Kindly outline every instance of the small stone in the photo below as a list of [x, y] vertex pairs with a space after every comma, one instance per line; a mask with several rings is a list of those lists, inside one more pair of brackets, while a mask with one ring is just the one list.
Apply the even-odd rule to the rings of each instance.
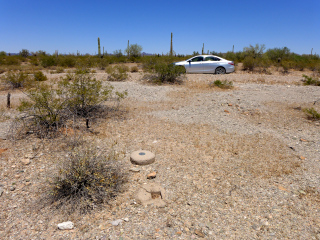
[[228, 106], [234, 106], [230, 103], [228, 103]]
[[230, 113], [228, 110], [224, 110], [224, 112], [229, 113]]
[[133, 172], [140, 172], [140, 168], [134, 168], [136, 167], [128, 169]]
[[180, 231], [176, 232], [177, 235], [181, 235], [182, 233], [183, 232]]
[[184, 231], [185, 230], [187, 232], [191, 231], [188, 229], [190, 228], [185, 227]]
[[21, 176], [17, 174], [16, 176], [15, 174], [15, 178], [19, 178]]
[[302, 160], [303, 160], [307, 159], [303, 156], [300, 156], [301, 161]]
[[158, 173], [154, 172], [151, 172], [153, 173], [149, 173], [147, 176], [147, 179], [152, 179], [156, 178], [156, 174]]
[[0, 189], [0, 197], [1, 197], [3, 193], [3, 189], [1, 187]]
[[10, 189], [10, 191], [14, 191], [16, 188], [13, 186], [11, 186]]
[[123, 218], [124, 221], [127, 222], [129, 221], [129, 218]]
[[308, 140], [301, 138], [300, 141], [304, 142], [308, 142]]
[[26, 158], [22, 158], [24, 159], [21, 159], [22, 164], [27, 165], [31, 164], [30, 163], [30, 159]]
[[73, 222], [69, 221], [61, 223], [60, 223], [56, 226], [58, 226], [58, 229], [63, 230], [70, 230], [74, 228], [74, 226]]
[[122, 219], [118, 219], [114, 221], [111, 221], [111, 224], [114, 226], [118, 226], [120, 223], [121, 225]]
[[25, 185], [28, 186], [32, 184], [31, 182], [26, 182]]
[[200, 237], [204, 238], [205, 236], [205, 235], [202, 231], [198, 230], [195, 230], [195, 234], [199, 236]]

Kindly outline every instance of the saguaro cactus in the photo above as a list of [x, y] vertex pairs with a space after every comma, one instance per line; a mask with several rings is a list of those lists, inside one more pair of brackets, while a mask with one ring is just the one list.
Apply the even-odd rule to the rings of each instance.
[[172, 41], [173, 35], [171, 31], [171, 39], [170, 52], [170, 56], [174, 55], [173, 54], [173, 45]]
[[100, 58], [101, 54], [100, 42], [100, 38], [98, 36], [98, 55]]

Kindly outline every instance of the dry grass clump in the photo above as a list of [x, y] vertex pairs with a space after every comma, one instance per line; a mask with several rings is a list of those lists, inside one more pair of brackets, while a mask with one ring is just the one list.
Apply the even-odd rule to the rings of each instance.
[[305, 109], [304, 110], [304, 111], [308, 117], [309, 119], [316, 120], [320, 120], [320, 113], [313, 108], [307, 108]]
[[111, 149], [110, 152], [98, 151], [94, 146], [84, 145], [73, 149], [63, 160], [62, 158], [57, 174], [53, 178], [50, 189], [50, 197], [55, 206], [64, 210], [72, 212], [75, 211], [80, 211], [80, 213], [85, 213], [95, 208], [99, 205], [108, 202], [111, 198], [115, 197], [123, 185], [125, 179], [120, 170], [117, 161], [117, 157]]

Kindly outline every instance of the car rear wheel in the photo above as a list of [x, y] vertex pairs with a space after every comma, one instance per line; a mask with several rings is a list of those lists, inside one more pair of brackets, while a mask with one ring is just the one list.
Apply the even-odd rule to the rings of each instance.
[[221, 67], [217, 67], [215, 71], [216, 74], [225, 74], [226, 72], [225, 68]]

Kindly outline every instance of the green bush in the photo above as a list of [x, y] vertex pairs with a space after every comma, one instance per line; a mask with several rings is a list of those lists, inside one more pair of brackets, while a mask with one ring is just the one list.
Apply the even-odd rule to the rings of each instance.
[[[102, 81], [97, 80], [89, 73], [87, 69], [80, 69], [82, 70], [77, 70], [75, 74], [71, 74], [58, 83], [59, 87], [59, 95], [65, 99], [69, 109], [75, 114], [84, 117], [88, 117], [90, 113], [96, 109], [100, 104], [112, 98], [113, 87], [109, 84], [102, 85]], [[116, 92], [117, 98], [124, 98], [125, 93]]]
[[181, 76], [185, 74], [185, 68], [181, 66], [176, 66], [173, 64], [169, 64], [162, 62], [160, 62], [155, 64], [153, 72], [151, 69], [151, 75], [146, 75], [147, 80], [157, 84], [160, 84], [168, 82], [169, 83], [180, 83], [182, 79], [181, 80]]
[[4, 79], [7, 84], [11, 85], [12, 88], [20, 88], [25, 87], [30, 84], [30, 80], [29, 75], [21, 71], [10, 71], [5, 75]]
[[117, 156], [112, 151], [109, 153], [100, 152], [94, 148], [85, 146], [80, 148], [75, 148], [72, 152], [68, 154], [68, 157], [62, 160], [58, 170], [58, 172], [51, 182], [51, 186], [50, 197], [57, 207], [69, 212], [78, 211], [81, 213], [86, 213], [91, 210], [102, 204], [107, 202], [112, 198], [116, 196], [125, 181], [124, 175], [121, 173], [117, 163]]
[[128, 78], [128, 74], [129, 68], [127, 66], [123, 65], [117, 65], [113, 67], [111, 66], [109, 66], [106, 70], [106, 71], [109, 75], [108, 77], [108, 81], [124, 81]]
[[320, 120], [320, 113], [319, 113], [313, 108], [306, 108], [308, 109], [304, 109], [304, 111], [310, 119], [316, 120]]
[[306, 75], [303, 75], [303, 79], [304, 78], [302, 81], [304, 82], [304, 85], [309, 85], [320, 86], [320, 80], [318, 79], [316, 79]]
[[233, 87], [233, 82], [231, 81], [223, 80], [225, 81], [218, 80], [214, 81], [215, 82], [209, 84], [210, 87], [217, 87], [223, 89], [232, 89]]
[[46, 81], [48, 79], [46, 75], [44, 75], [42, 71], [38, 71], [33, 74], [34, 76], [34, 80], [37, 81]]
[[243, 60], [243, 70], [247, 70], [252, 71], [254, 70], [257, 64], [256, 60], [251, 56], [247, 57]]
[[57, 57], [55, 56], [42, 55], [40, 58], [41, 65], [45, 68], [53, 66], [57, 66]]
[[44, 84], [38, 84], [36, 88], [31, 88], [26, 91], [27, 99], [22, 99], [18, 110], [25, 113], [28, 116], [32, 116], [31, 121], [29, 127], [36, 131], [38, 133], [43, 134], [42, 136], [46, 135], [49, 131], [57, 129], [59, 124], [63, 123], [63, 113], [65, 109], [65, 101], [58, 96], [57, 92], [53, 89]]

